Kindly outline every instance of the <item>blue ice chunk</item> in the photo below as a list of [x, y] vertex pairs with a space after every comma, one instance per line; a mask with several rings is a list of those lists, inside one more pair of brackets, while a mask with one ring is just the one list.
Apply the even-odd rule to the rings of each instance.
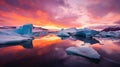
[[97, 34], [99, 34], [99, 31], [93, 30], [86, 28], [82, 29], [78, 29], [78, 31], [73, 35], [85, 37], [87, 38], [95, 36]]
[[15, 30], [11, 30], [5, 31], [7, 30], [0, 31], [0, 44], [6, 44], [13, 43], [11, 44], [15, 43], [19, 43], [24, 41], [28, 41], [33, 39], [32, 36], [32, 26], [33, 28], [32, 24], [26, 24], [24, 25], [19, 28]]
[[33, 25], [31, 24], [26, 24], [20, 27], [13, 32], [15, 32], [21, 35], [30, 35], [31, 36], [32, 35], [32, 31]]

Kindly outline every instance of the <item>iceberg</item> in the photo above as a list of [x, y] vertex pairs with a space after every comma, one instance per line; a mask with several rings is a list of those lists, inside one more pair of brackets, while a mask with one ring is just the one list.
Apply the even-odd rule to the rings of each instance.
[[65, 37], [74, 36], [79, 36], [83, 37], [88, 38], [95, 36], [97, 34], [99, 34], [99, 31], [93, 30], [86, 28], [82, 29], [70, 28], [68, 29], [62, 29], [56, 34], [59, 36], [63, 37], [67, 36]]
[[19, 43], [27, 40], [31, 40], [31, 38], [25, 37], [24, 37], [17, 35], [17, 36], [13, 34], [14, 35], [1, 35], [0, 33], [0, 44], [4, 44], [13, 43]]
[[76, 31], [77, 33], [77, 29], [75, 28], [70, 28], [68, 29], [62, 29], [56, 34], [59, 36], [64, 37], [68, 37], [75, 33]]
[[107, 31], [103, 31], [96, 35], [96, 37], [97, 37], [110, 38], [120, 38], [120, 31], [111, 31], [105, 32]]
[[18, 29], [14, 30], [14, 32], [20, 34], [21, 35], [25, 35], [32, 36], [32, 31], [33, 25], [31, 24], [26, 24], [24, 25], [19, 27]]
[[70, 47], [66, 49], [66, 53], [70, 55], [82, 56], [83, 57], [90, 59], [94, 59], [99, 60], [100, 59], [100, 55], [97, 51], [90, 47], [87, 47], [83, 46], [81, 47]]
[[10, 44], [11, 42], [11, 44], [23, 42], [24, 41], [30, 40], [34, 39], [30, 36], [32, 36], [32, 24], [26, 24], [24, 25], [19, 28], [15, 30], [8, 30], [0, 31], [0, 44]]
[[92, 30], [87, 28], [83, 28], [85, 29], [78, 29], [76, 33], [73, 35], [78, 36], [80, 36], [88, 38], [95, 36], [97, 34], [99, 34], [99, 31]]

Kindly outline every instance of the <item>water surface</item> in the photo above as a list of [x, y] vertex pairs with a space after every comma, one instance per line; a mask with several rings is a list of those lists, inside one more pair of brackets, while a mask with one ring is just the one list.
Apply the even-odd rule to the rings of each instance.
[[[36, 37], [33, 41], [25, 42], [21, 44], [13, 45], [0, 45], [0, 67], [120, 67], [120, 40], [118, 39], [116, 40], [112, 39], [88, 39], [77, 37], [61, 38], [53, 34], [51, 34], [44, 36], [40, 37]], [[90, 60], [83, 57], [78, 56], [68, 55], [67, 54], [65, 51], [66, 48], [73, 46], [77, 47], [84, 46], [83, 43], [88, 43], [92, 44], [88, 46], [95, 48], [94, 49], [101, 55], [101, 58], [99, 62], [97, 63], [90, 61]]]

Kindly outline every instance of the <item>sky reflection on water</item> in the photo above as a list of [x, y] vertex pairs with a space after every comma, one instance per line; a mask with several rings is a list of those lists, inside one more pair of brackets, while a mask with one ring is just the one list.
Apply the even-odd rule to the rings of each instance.
[[[120, 67], [120, 42], [119, 40], [101, 39], [88, 39], [72, 37], [66, 38], [65, 39], [63, 38], [57, 37], [56, 35], [51, 34], [41, 37], [36, 37], [33, 41], [24, 43], [24, 46], [23, 44], [17, 45], [5, 46], [0, 48], [0, 67], [7, 67], [11, 66], [16, 67], [83, 67], [87, 66], [92, 67]], [[98, 52], [102, 57], [99, 63], [97, 64], [90, 61], [82, 57], [67, 55], [65, 51], [65, 49], [72, 46], [76, 46], [79, 47], [83, 45], [80, 45], [85, 43], [89, 43], [93, 44], [88, 46], [95, 48], [94, 49], [98, 51]], [[62, 40], [63, 39], [65, 40]]]

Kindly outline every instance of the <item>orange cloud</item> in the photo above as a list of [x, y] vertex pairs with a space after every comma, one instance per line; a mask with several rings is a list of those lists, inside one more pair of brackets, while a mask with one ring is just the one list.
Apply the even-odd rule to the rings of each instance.
[[[31, 23], [38, 26], [45, 26], [50, 27], [48, 26], [52, 27], [51, 26], [55, 27], [53, 26], [58, 27], [67, 27], [63, 25], [57, 23], [52, 20], [51, 19], [48, 14], [39, 10], [37, 11], [36, 12], [37, 17], [30, 17], [32, 16], [29, 17], [23, 16], [19, 14], [18, 14], [15, 12], [9, 12], [11, 13], [7, 12], [0, 11], [1, 15], [2, 16], [6, 18], [5, 21], [6, 21], [6, 25], [18, 25], [16, 26], [22, 25], [26, 23]], [[35, 13], [30, 13], [33, 14]], [[7, 19], [8, 18], [10, 19]]]
[[[37, 26], [40, 26], [45, 28], [56, 29], [72, 27], [87, 27], [91, 25], [108, 24], [114, 24], [114, 22], [119, 21], [120, 16], [119, 13], [119, 2], [118, 4], [117, 0], [105, 0], [105, 2], [103, 3], [104, 0], [88, 0], [80, 1], [82, 0], [77, 1], [69, 0], [66, 1], [62, 0], [53, 0], [52, 2], [48, 0], [28, 0], [30, 1], [26, 0], [23, 1], [19, 0], [0, 0], [0, 25], [18, 25], [16, 26], [21, 25], [28, 23], [31, 23]], [[113, 2], [113, 6], [112, 7], [112, 3], [111, 5], [112, 1]], [[113, 8], [114, 6], [114, 10]], [[79, 2], [81, 3], [78, 3]]]

